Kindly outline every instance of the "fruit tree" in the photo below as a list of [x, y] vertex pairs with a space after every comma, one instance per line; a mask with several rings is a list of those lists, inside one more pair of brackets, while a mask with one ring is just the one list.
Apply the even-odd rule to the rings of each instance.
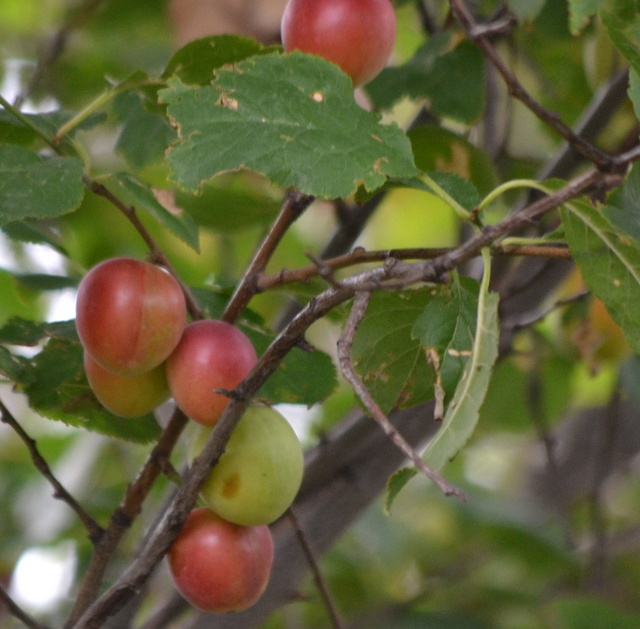
[[640, 4], [635, 0], [59, 0], [0, 0], [0, 374], [0, 478], [4, 516], [0, 522], [0, 626], [10, 629], [313, 629], [318, 628], [575, 629], [640, 627], [640, 180]]

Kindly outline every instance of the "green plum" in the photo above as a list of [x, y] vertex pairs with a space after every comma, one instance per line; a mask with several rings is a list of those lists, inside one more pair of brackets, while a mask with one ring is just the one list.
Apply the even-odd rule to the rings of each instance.
[[[274, 409], [260, 404], [248, 408], [234, 429], [224, 452], [201, 489], [201, 496], [213, 511], [226, 520], [240, 525], [251, 526], [271, 523], [283, 514], [293, 501], [301, 485], [304, 468], [303, 450], [295, 432], [286, 419]], [[192, 442], [190, 455], [194, 458], [207, 441], [212, 429], [203, 427]]]

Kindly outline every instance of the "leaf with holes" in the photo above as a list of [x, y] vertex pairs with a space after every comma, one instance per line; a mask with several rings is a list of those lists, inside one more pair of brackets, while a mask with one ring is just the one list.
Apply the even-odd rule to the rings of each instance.
[[385, 125], [378, 114], [366, 112], [355, 103], [351, 80], [333, 64], [314, 56], [297, 53], [286, 55], [274, 53], [249, 59], [232, 67], [220, 69], [212, 86], [188, 86], [176, 79], [169, 80], [167, 89], [161, 91], [160, 96], [173, 123], [177, 127], [180, 138], [168, 153], [174, 180], [186, 190], [197, 191], [201, 185], [219, 173], [242, 169], [248, 169], [263, 174], [275, 185], [295, 188], [308, 194], [326, 198], [346, 197], [354, 193], [360, 184], [370, 191], [380, 188], [389, 177], [411, 177], [417, 173], [408, 139], [396, 124]]
[[428, 290], [408, 290], [401, 293], [388, 293], [381, 291], [373, 294], [365, 316], [360, 324], [352, 346], [352, 355], [355, 369], [380, 407], [385, 413], [397, 406], [409, 406], [429, 400], [433, 394], [434, 371], [428, 362], [424, 348], [421, 343], [412, 337], [413, 324], [423, 311], [430, 298]]

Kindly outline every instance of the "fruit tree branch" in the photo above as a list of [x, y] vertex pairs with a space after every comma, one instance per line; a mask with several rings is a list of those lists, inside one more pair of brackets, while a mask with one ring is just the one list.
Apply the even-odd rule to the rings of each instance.
[[602, 151], [576, 133], [560, 119], [559, 115], [546, 109], [528, 92], [502, 59], [487, 36], [486, 28], [478, 23], [469, 9], [464, 0], [450, 0], [450, 6], [470, 38], [500, 74], [508, 88], [511, 95], [519, 100], [541, 120], [547, 124], [572, 146], [576, 151], [603, 171], [609, 172], [615, 169], [616, 161], [606, 152]]
[[2, 585], [0, 585], [0, 603], [6, 607], [10, 614], [23, 623], [28, 629], [48, 629], [48, 627], [39, 623], [29, 615], [19, 606]]
[[99, 543], [103, 535], [104, 531], [102, 527], [84, 509], [69, 492], [65, 489], [52, 472], [49, 466], [38, 450], [36, 443], [26, 432], [7, 408], [1, 400], [0, 407], [1, 420], [12, 428], [17, 434], [26, 446], [37, 469], [54, 488], [54, 497], [67, 503], [79, 518], [88, 532], [89, 538], [95, 545]]
[[[455, 249], [451, 248], [415, 248], [368, 251], [362, 248], [356, 248], [350, 253], [321, 261], [322, 268], [334, 271], [365, 263], [382, 262], [390, 258], [401, 260], [427, 260], [436, 258]], [[277, 273], [270, 275], [260, 275], [256, 283], [259, 290], [264, 291], [285, 284], [299, 282], [304, 284], [322, 273], [317, 263], [300, 268], [288, 270], [284, 269]], [[566, 246], [538, 245], [510, 245], [493, 248], [492, 254], [499, 256], [514, 256], [571, 259], [571, 255]]]
[[313, 201], [314, 197], [295, 191], [290, 191], [274, 224], [260, 245], [231, 298], [221, 318], [229, 323], [233, 323], [258, 291], [257, 282], [258, 275], [263, 272], [277, 246], [291, 225], [309, 206]]
[[159, 438], [134, 482], [129, 486], [120, 504], [113, 513], [108, 526], [96, 547], [85, 573], [73, 608], [65, 626], [70, 627], [95, 599], [100, 589], [105, 571], [115, 549], [124, 535], [140, 512], [143, 503], [156, 480], [163, 470], [162, 462], [168, 458], [188, 421], [185, 415], [177, 409]]
[[466, 500], [465, 494], [458, 488], [447, 481], [435, 470], [426, 464], [415, 450], [396, 429], [375, 401], [355, 370], [351, 356], [351, 349], [356, 332], [360, 323], [365, 315], [371, 294], [367, 292], [358, 292], [355, 296], [353, 305], [345, 324], [343, 332], [337, 343], [338, 359], [342, 373], [360, 399], [367, 410], [389, 438], [416, 467], [422, 473], [439, 487], [446, 496], [454, 496], [462, 500]]
[[291, 507], [286, 514], [295, 532], [301, 548], [313, 575], [314, 580], [319, 591], [330, 618], [333, 629], [344, 629], [344, 625], [338, 611], [328, 585], [325, 580], [320, 570], [318, 560], [314, 551], [310, 544], [306, 534], [295, 513], [295, 509]]

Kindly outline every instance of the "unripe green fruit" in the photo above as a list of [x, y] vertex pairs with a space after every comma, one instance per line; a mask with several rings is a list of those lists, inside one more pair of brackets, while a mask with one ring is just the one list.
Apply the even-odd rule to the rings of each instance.
[[[272, 408], [257, 405], [249, 407], [234, 429], [223, 453], [201, 490], [201, 495], [213, 511], [229, 522], [246, 526], [252, 526], [271, 523], [283, 514], [293, 501], [299, 489], [303, 477], [304, 465], [302, 447], [293, 429], [284, 417]], [[201, 450], [211, 433], [210, 428], [202, 428], [192, 443], [190, 453], [193, 459]]]
[[92, 390], [97, 398], [104, 407], [116, 415], [129, 418], [139, 417], [152, 411], [158, 406], [169, 399], [170, 393], [167, 381], [164, 363], [145, 373], [132, 376], [124, 376], [107, 371], [85, 350], [84, 355], [84, 366], [87, 379]]

